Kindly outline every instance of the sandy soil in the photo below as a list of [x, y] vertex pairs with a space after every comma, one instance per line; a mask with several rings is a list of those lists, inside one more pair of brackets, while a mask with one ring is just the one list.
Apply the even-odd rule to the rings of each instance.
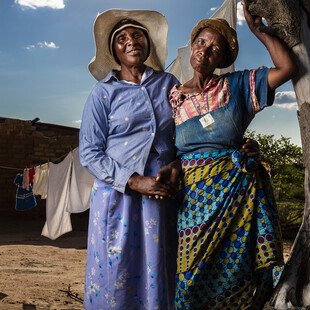
[[[86, 229], [81, 231], [74, 230], [73, 232], [66, 234], [54, 241], [52, 241], [40, 235], [42, 227], [34, 223], [28, 222], [27, 229], [13, 228], [19, 224], [14, 223], [2, 234], [3, 228], [1, 226], [0, 243], [0, 309], [7, 310], [21, 309], [26, 310], [38, 309], [73, 310], [83, 309], [82, 301], [83, 297], [83, 292], [84, 272], [86, 257], [86, 246], [87, 234]], [[70, 291], [69, 296], [67, 291]]]
[[[65, 235], [54, 241], [52, 241], [44, 237], [40, 236], [41, 226], [35, 222], [29, 222], [21, 227], [20, 223], [12, 223], [5, 225], [1, 225], [0, 244], [0, 309], [7, 310], [13, 310], [17, 309], [30, 310], [36, 309], [75, 310], [83, 309], [81, 300], [83, 299], [83, 281], [86, 256], [86, 246], [87, 232], [84, 224], [84, 229], [80, 230], [74, 229], [74, 231]], [[287, 259], [291, 243], [285, 241], [285, 251], [284, 255]], [[67, 291], [70, 291], [69, 296]]]

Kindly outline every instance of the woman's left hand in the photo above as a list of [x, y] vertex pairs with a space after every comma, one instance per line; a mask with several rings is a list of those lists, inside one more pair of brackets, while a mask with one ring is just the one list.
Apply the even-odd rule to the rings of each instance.
[[244, 141], [244, 143], [241, 149], [240, 148], [240, 152], [245, 153], [246, 153], [247, 156], [258, 157], [260, 154], [259, 145], [257, 141], [249, 138], [245, 138]]
[[159, 182], [167, 185], [174, 190], [175, 194], [177, 192], [178, 186], [179, 177], [180, 177], [182, 170], [181, 165], [181, 161], [178, 159], [161, 168], [160, 169], [157, 174], [156, 178], [156, 182]]

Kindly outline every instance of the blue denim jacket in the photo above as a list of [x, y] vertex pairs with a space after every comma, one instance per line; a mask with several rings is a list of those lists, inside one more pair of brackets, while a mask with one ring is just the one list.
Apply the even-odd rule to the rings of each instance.
[[125, 193], [127, 181], [134, 172], [144, 176], [144, 170], [147, 159], [152, 147], [159, 155], [160, 164], [165, 165], [175, 158], [174, 133], [174, 123], [171, 108], [168, 101], [168, 93], [172, 86], [179, 83], [175, 77], [168, 73], [155, 71], [147, 66], [140, 85], [118, 80], [114, 71], [110, 72], [104, 79], [96, 84], [86, 102], [84, 109], [80, 131], [80, 143], [79, 147], [81, 164], [87, 168], [96, 178], [105, 182], [118, 191]]

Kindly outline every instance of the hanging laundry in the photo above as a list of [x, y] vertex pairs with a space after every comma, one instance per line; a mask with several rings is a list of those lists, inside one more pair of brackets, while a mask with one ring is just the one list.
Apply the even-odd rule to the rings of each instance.
[[33, 185], [33, 181], [35, 173], [35, 168], [33, 167], [31, 168], [29, 168], [28, 171], [28, 176], [29, 184]]
[[72, 231], [72, 227], [71, 223], [70, 214], [67, 210], [69, 198], [69, 192], [70, 178], [73, 158], [72, 156], [72, 152], [70, 152], [61, 163], [57, 164], [49, 163], [49, 168], [48, 187], [46, 205], [46, 222], [44, 226], [41, 234], [53, 240], [66, 233]]
[[48, 187], [49, 169], [49, 163], [46, 163], [35, 167], [35, 172], [33, 182], [33, 193], [36, 195], [41, 195], [41, 198], [46, 200]]
[[73, 155], [73, 162], [71, 178], [69, 194], [69, 200], [68, 207], [67, 211], [71, 213], [78, 213], [86, 211], [89, 207], [91, 190], [94, 182], [94, 178], [80, 163], [79, 154], [79, 150], [80, 149], [76, 148], [72, 151]]
[[25, 188], [23, 188], [23, 174], [17, 174], [14, 180], [14, 183], [17, 187], [16, 196], [16, 200], [15, 209], [18, 211], [24, 211], [29, 210], [36, 206], [37, 204], [35, 196], [33, 195], [32, 186], [28, 184], [28, 190]]
[[25, 189], [29, 190], [29, 170], [30, 169], [26, 168], [23, 171], [23, 176], [22, 187]]

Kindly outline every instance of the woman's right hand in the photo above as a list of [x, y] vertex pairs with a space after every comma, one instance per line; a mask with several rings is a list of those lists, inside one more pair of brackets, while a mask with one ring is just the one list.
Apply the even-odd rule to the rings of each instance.
[[259, 143], [255, 140], [248, 138], [244, 138], [243, 145], [241, 149], [240, 148], [240, 152], [245, 153], [246, 153], [247, 156], [256, 157], [258, 157], [260, 154]]
[[138, 192], [151, 198], [157, 198], [155, 199], [162, 198], [160, 199], [166, 198], [170, 198], [174, 196], [174, 191], [169, 184], [165, 184], [156, 180], [156, 178], [151, 176], [141, 176], [136, 174], [132, 176], [129, 179], [127, 184], [130, 189]]
[[247, 23], [250, 29], [256, 36], [260, 37], [261, 33], [260, 28], [265, 25], [262, 22], [262, 18], [258, 16], [252, 15], [249, 11], [246, 3], [245, 0], [242, 0], [241, 3], [243, 7], [244, 16]]
[[270, 89], [273, 90], [287, 81], [294, 76], [297, 71], [297, 67], [290, 52], [285, 44], [280, 40], [276, 37], [261, 31], [262, 26], [264, 26], [262, 22], [262, 18], [258, 16], [251, 15], [244, 0], [242, 0], [243, 9], [245, 18], [250, 29], [253, 33], [266, 47], [270, 55], [275, 66], [275, 68], [270, 68], [268, 75], [268, 84]]

